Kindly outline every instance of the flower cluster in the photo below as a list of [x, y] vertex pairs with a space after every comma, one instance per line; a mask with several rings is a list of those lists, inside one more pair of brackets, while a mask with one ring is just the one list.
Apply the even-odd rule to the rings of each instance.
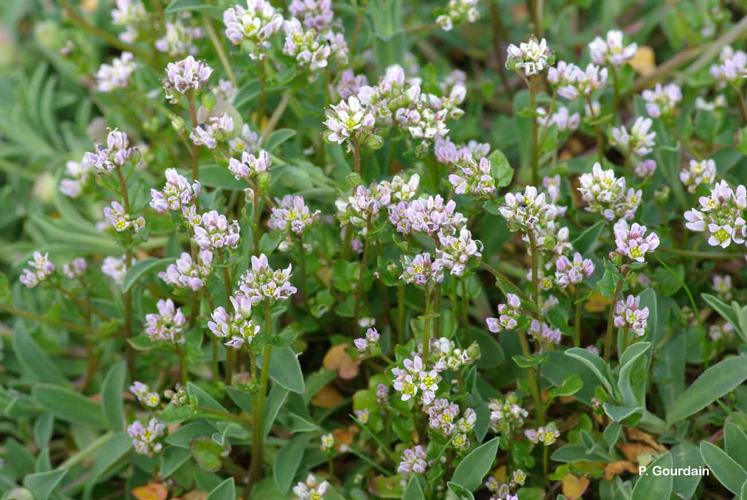
[[208, 322], [208, 328], [217, 338], [229, 338], [225, 345], [236, 349], [240, 349], [245, 345], [251, 345], [255, 337], [260, 331], [260, 327], [252, 321], [252, 302], [247, 296], [239, 294], [237, 297], [230, 297], [233, 313], [228, 313], [224, 307], [220, 306], [211, 315], [212, 320]]
[[377, 353], [380, 348], [379, 345], [380, 335], [376, 328], [368, 328], [364, 337], [354, 339], [354, 344], [359, 353], [369, 355], [373, 355]]
[[241, 159], [230, 158], [228, 168], [237, 180], [251, 180], [256, 179], [259, 175], [267, 172], [271, 164], [271, 159], [269, 153], [261, 149], [256, 155], [244, 150], [241, 154]]
[[510, 393], [501, 399], [494, 399], [490, 401], [488, 407], [490, 411], [490, 424], [491, 428], [494, 432], [509, 436], [523, 427], [524, 421], [528, 416], [528, 412], [520, 405], [520, 401], [518, 397], [515, 393]]
[[376, 121], [372, 110], [368, 107], [362, 105], [358, 97], [350, 96], [347, 100], [343, 100], [326, 110], [326, 119], [324, 123], [327, 129], [325, 136], [326, 140], [340, 144], [347, 143], [365, 143], [373, 146], [379, 140], [374, 133], [374, 129]]
[[616, 328], [623, 328], [627, 331], [631, 331], [639, 337], [644, 335], [646, 328], [649, 315], [649, 311], [648, 307], [640, 308], [640, 297], [629, 294], [625, 301], [621, 300], [616, 303], [615, 308], [613, 321]]
[[580, 122], [580, 116], [578, 112], [571, 114], [567, 107], [563, 106], [559, 106], [556, 111], [548, 115], [548, 111], [541, 107], [537, 107], [537, 122], [544, 127], [548, 127], [555, 125], [559, 131], [572, 131], [578, 129]]
[[655, 145], [656, 132], [650, 130], [654, 122], [649, 118], [638, 117], [633, 124], [629, 132], [623, 124], [619, 127], [612, 127], [610, 134], [610, 143], [617, 148], [624, 154], [635, 154], [639, 156], [644, 156], [652, 152]]
[[273, 270], [269, 265], [266, 255], [263, 254], [251, 257], [251, 267], [242, 277], [240, 281], [240, 292], [249, 298], [250, 302], [254, 304], [265, 301], [287, 300], [292, 295], [296, 293], [297, 289], [291, 285], [290, 280], [292, 268], [290, 264], [286, 269]]
[[393, 385], [394, 389], [401, 394], [401, 401], [407, 401], [415, 397], [420, 391], [422, 404], [428, 405], [432, 403], [435, 398], [435, 393], [438, 387], [441, 377], [436, 367], [428, 370], [420, 356], [415, 354], [412, 359], [405, 359], [403, 363], [404, 368], [395, 367], [391, 370], [395, 378]]
[[549, 48], [544, 38], [539, 41], [532, 37], [526, 42], [520, 43], [519, 47], [511, 43], [507, 49], [506, 68], [528, 77], [538, 74], [553, 63], [554, 56], [552, 52]]
[[151, 199], [150, 206], [159, 213], [164, 213], [169, 210], [177, 211], [193, 205], [196, 201], [201, 191], [200, 183], [197, 181], [190, 183], [188, 179], [180, 174], [173, 167], [165, 170], [166, 183], [161, 191], [151, 189]]
[[519, 229], [526, 231], [532, 231], [536, 233], [541, 233], [558, 214], [557, 207], [551, 203], [547, 203], [545, 193], [540, 193], [536, 187], [531, 185], [526, 187], [524, 193], [509, 193], [505, 195], [504, 203], [499, 209], [501, 215], [505, 218], [512, 230]]
[[203, 37], [202, 29], [188, 25], [179, 20], [172, 22], [166, 22], [165, 27], [165, 34], [155, 42], [155, 48], [160, 52], [165, 53], [172, 57], [187, 55], [196, 55], [197, 49], [193, 42]]
[[494, 476], [489, 476], [485, 482], [485, 486], [492, 494], [489, 500], [518, 500], [519, 498], [517, 494], [511, 493], [513, 492], [525, 484], [527, 475], [522, 469], [517, 469], [512, 472], [511, 477], [509, 482], [501, 482]]
[[219, 141], [223, 141], [231, 137], [234, 130], [234, 121], [228, 113], [223, 113], [222, 115], [216, 116], [209, 116], [205, 122], [195, 127], [190, 133], [190, 138], [195, 145], [204, 146], [210, 149], [215, 149]]
[[87, 268], [87, 263], [85, 259], [81, 258], [76, 258], [68, 263], [63, 264], [62, 270], [62, 274], [69, 279], [75, 279], [83, 275]]
[[594, 63], [600, 65], [609, 65], [618, 68], [634, 57], [637, 50], [637, 44], [633, 43], [629, 45], [625, 46], [623, 40], [623, 33], [620, 31], [612, 30], [607, 33], [605, 38], [597, 37], [589, 44], [591, 58]]
[[129, 388], [130, 392], [134, 395], [141, 404], [147, 408], [153, 409], [159, 405], [161, 400], [160, 396], [157, 392], [151, 391], [147, 385], [136, 380]]
[[525, 437], [531, 442], [535, 444], [543, 444], [546, 446], [550, 446], [556, 442], [560, 435], [554, 423], [550, 423], [549, 425], [535, 429], [527, 429], [524, 433]]
[[714, 182], [716, 175], [716, 162], [712, 159], [697, 160], [691, 159], [688, 167], [681, 170], [679, 175], [681, 181], [687, 188], [690, 193], [694, 193], [700, 185], [711, 184]]
[[436, 17], [436, 23], [445, 31], [451, 31], [454, 27], [466, 22], [472, 23], [478, 20], [479, 14], [477, 7], [478, 0], [449, 0], [444, 13]]
[[277, 229], [283, 231], [289, 231], [298, 235], [303, 234], [319, 217], [321, 212], [317, 210], [313, 212], [309, 210], [302, 196], [286, 195], [282, 199], [276, 200], [277, 206], [272, 209], [268, 224], [270, 228]]
[[61, 180], [59, 188], [60, 192], [66, 196], [73, 198], [77, 198], [82, 192], [88, 183], [92, 168], [93, 167], [84, 161], [79, 162], [73, 161], [67, 161], [65, 173], [67, 177]]
[[335, 204], [337, 211], [337, 216], [340, 222], [344, 226], [351, 226], [361, 230], [361, 234], [365, 235], [369, 227], [377, 217], [382, 207], [388, 205], [391, 200], [391, 192], [380, 185], [374, 184], [370, 187], [359, 185], [354, 188], [351, 194], [347, 199], [341, 198], [336, 200]]
[[477, 344], [472, 344], [465, 349], [457, 347], [456, 343], [445, 337], [431, 339], [430, 346], [435, 368], [440, 371], [445, 369], [456, 370], [463, 366], [471, 364], [479, 358], [479, 348]]
[[462, 276], [470, 259], [479, 259], [482, 255], [482, 243], [478, 240], [474, 240], [471, 233], [466, 227], [462, 227], [457, 235], [449, 235], [439, 234], [439, 238], [440, 246], [437, 253], [437, 260], [441, 262], [439, 267], [449, 270], [451, 275], [458, 276]]
[[112, 279], [113, 282], [119, 285], [122, 284], [128, 268], [135, 263], [135, 259], [133, 258], [129, 265], [127, 264], [125, 254], [120, 257], [105, 257], [102, 263], [101, 269], [102, 273]]
[[169, 63], [166, 68], [166, 79], [163, 83], [167, 99], [173, 102], [176, 98], [175, 92], [179, 94], [185, 94], [190, 91], [195, 92], [205, 87], [213, 70], [206, 62], [196, 60], [193, 56], [190, 55], [179, 61]]
[[269, 40], [273, 34], [280, 30], [284, 21], [281, 15], [276, 10], [268, 0], [246, 0], [246, 8], [239, 5], [226, 9], [223, 14], [223, 21], [226, 29], [225, 34], [235, 46], [244, 42], [249, 42], [251, 46], [250, 55], [253, 59], [263, 59], [265, 50], [270, 46]]
[[710, 196], [703, 196], [699, 198], [699, 209], [694, 208], [685, 212], [686, 227], [692, 231], [699, 232], [705, 232], [708, 237], [708, 244], [712, 246], [728, 247], [731, 243], [743, 244], [747, 235], [747, 227], [745, 223], [745, 209], [747, 209], [747, 189], [741, 184], [734, 191], [726, 181], [719, 181], [711, 191]]
[[656, 161], [652, 159], [646, 159], [637, 164], [634, 170], [634, 174], [638, 177], [643, 179], [652, 177], [656, 171], [657, 167]]
[[582, 282], [593, 274], [595, 267], [591, 259], [584, 259], [580, 253], [576, 252], [573, 257], [572, 261], [563, 255], [558, 258], [555, 263], [556, 270], [555, 275], [555, 281], [560, 288], [566, 288], [569, 286], [574, 286]]
[[145, 331], [148, 336], [154, 341], [170, 342], [176, 344], [181, 344], [185, 342], [183, 333], [187, 320], [180, 308], [176, 308], [174, 302], [170, 299], [162, 299], [157, 302], [158, 313], [151, 313], [146, 315], [145, 320], [146, 324]]
[[164, 446], [158, 441], [165, 434], [166, 426], [159, 420], [155, 418], [151, 418], [145, 427], [140, 421], [136, 421], [129, 425], [127, 429], [128, 434], [132, 439], [132, 444], [135, 452], [142, 455], [151, 456], [160, 453]]
[[711, 66], [710, 71], [711, 76], [715, 79], [721, 88], [728, 84], [736, 85], [740, 85], [747, 73], [747, 53], [741, 50], [735, 50], [730, 46], [726, 46], [721, 51], [719, 57], [719, 63]]
[[108, 131], [106, 145], [96, 144], [94, 151], [85, 153], [82, 161], [83, 167], [89, 169], [93, 168], [100, 173], [108, 173], [122, 167], [134, 156], [136, 152], [135, 148], [130, 147], [128, 135], [116, 129]]
[[298, 500], [321, 500], [326, 494], [330, 484], [326, 480], [319, 482], [315, 475], [309, 474], [306, 479], [307, 480], [297, 483], [293, 488], [293, 492], [296, 496]]
[[557, 328], [552, 327], [543, 321], [532, 319], [528, 331], [531, 336], [541, 344], [553, 344], [557, 345], [561, 342], [562, 334]]
[[331, 29], [320, 32], [316, 29], [305, 27], [298, 18], [292, 18], [284, 22], [283, 29], [286, 35], [283, 51], [285, 54], [295, 58], [302, 67], [307, 67], [312, 73], [312, 79], [316, 77], [318, 71], [328, 66], [330, 56], [333, 56], [338, 64], [343, 65], [347, 63], [348, 53], [348, 47], [343, 35], [332, 31]]
[[197, 291], [203, 288], [213, 268], [213, 253], [209, 250], [200, 250], [197, 254], [196, 262], [189, 253], [183, 252], [176, 262], [168, 265], [165, 271], [159, 273], [159, 277], [166, 283], [178, 288]]
[[574, 64], [561, 61], [555, 67], [551, 67], [548, 71], [547, 79], [557, 90], [558, 95], [572, 101], [582, 97], [589, 99], [593, 91], [603, 88], [607, 84], [608, 72], [607, 68], [601, 68], [594, 64], [589, 64], [584, 70]]
[[424, 447], [420, 445], [417, 445], [412, 448], [405, 449], [402, 453], [402, 456], [397, 468], [397, 472], [404, 475], [415, 474], [424, 474], [428, 466], [427, 455]]
[[134, 232], [138, 232], [143, 229], [145, 225], [145, 221], [144, 217], [140, 216], [133, 218], [119, 202], [113, 201], [110, 205], [104, 208], [103, 213], [106, 220], [117, 232], [123, 232], [131, 229]]
[[47, 253], [42, 254], [36, 250], [33, 254], [33, 259], [28, 261], [28, 263], [31, 269], [27, 268], [23, 269], [22, 274], [19, 279], [27, 288], [33, 288], [35, 287], [49, 278], [55, 270], [55, 265], [50, 261]]
[[494, 333], [498, 333], [505, 330], [513, 330], [518, 324], [518, 320], [521, 315], [521, 300], [517, 295], [510, 293], [506, 295], [506, 303], [502, 303], [498, 305], [499, 318], [490, 317], [486, 319], [487, 326], [490, 332]]
[[659, 246], [660, 241], [656, 233], [652, 232], [646, 235], [647, 228], [636, 223], [630, 226], [623, 218], [614, 225], [614, 230], [616, 249], [617, 253], [633, 261], [641, 263], [645, 262], [645, 255], [654, 251]]
[[148, 20], [148, 14], [140, 0], [115, 0], [115, 6], [111, 12], [112, 25], [123, 27], [126, 30], [118, 36], [123, 42], [131, 43], [136, 40], [139, 35], [139, 27], [145, 24]]
[[237, 248], [240, 238], [240, 228], [237, 220], [229, 223], [227, 218], [213, 209], [202, 214], [198, 223], [193, 226], [194, 238], [195, 243], [202, 249], [220, 249], [229, 248], [233, 249]]
[[671, 83], [666, 85], [657, 84], [653, 90], [647, 89], [642, 92], [642, 97], [646, 103], [645, 105], [648, 115], [653, 118], [666, 117], [674, 115], [678, 106], [682, 99], [682, 93], [680, 88], [677, 84]]
[[440, 259], [432, 259], [431, 254], [427, 252], [418, 254], [413, 257], [407, 256], [402, 256], [402, 266], [403, 270], [400, 278], [409, 284], [414, 284], [423, 286], [442, 282], [444, 277], [443, 270], [443, 265]]
[[439, 138], [435, 144], [435, 154], [438, 161], [446, 164], [452, 169], [452, 173], [447, 177], [456, 194], [469, 194], [477, 196], [488, 196], [494, 194], [496, 190], [495, 180], [492, 174], [492, 163], [486, 156], [490, 146], [475, 143], [458, 147], [447, 138], [443, 139]]
[[731, 275], [714, 275], [712, 282], [712, 287], [714, 292], [721, 298], [726, 301], [730, 301], [732, 298], [732, 291], [733, 287]]
[[111, 64], [102, 64], [96, 73], [97, 89], [100, 92], [110, 92], [116, 89], [127, 87], [131, 76], [137, 68], [133, 54], [129, 52], [123, 52], [119, 58], [114, 58]]
[[641, 201], [641, 191], [630, 188], [626, 190], [627, 185], [625, 177], [616, 178], [613, 169], [603, 170], [599, 163], [595, 163], [591, 173], [582, 174], [579, 180], [580, 185], [578, 189], [586, 205], [586, 211], [599, 213], [611, 222], [616, 218], [621, 218], [629, 220], [633, 218]]

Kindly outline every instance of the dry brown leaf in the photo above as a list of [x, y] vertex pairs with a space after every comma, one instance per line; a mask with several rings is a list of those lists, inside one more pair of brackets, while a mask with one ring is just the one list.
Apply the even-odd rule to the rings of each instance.
[[342, 395], [337, 389], [330, 385], [325, 385], [311, 398], [311, 404], [317, 407], [327, 409], [335, 408], [341, 404], [344, 399]]
[[629, 461], [615, 461], [617, 462], [608, 463], [605, 467], [603, 476], [605, 480], [611, 480], [616, 476], [622, 474], [623, 472], [636, 473], [639, 471], [634, 464]]
[[168, 490], [162, 483], [149, 483], [148, 485], [137, 487], [131, 491], [133, 497], [139, 500], [166, 500], [168, 497]]
[[603, 312], [611, 303], [611, 299], [603, 296], [599, 292], [594, 292], [587, 301], [585, 305], [585, 309], [589, 312]]
[[352, 359], [347, 351], [350, 346], [347, 342], [333, 346], [324, 356], [323, 363], [324, 368], [328, 370], [335, 370], [342, 379], [349, 380], [355, 378], [359, 373], [359, 363]]
[[650, 446], [659, 452], [663, 453], [667, 451], [667, 448], [657, 442], [654, 436], [636, 428], [629, 428], [626, 433], [629, 440], [634, 441], [639, 441], [646, 444]]
[[634, 442], [630, 442], [626, 443], [618, 443], [617, 447], [622, 451], [627, 460], [639, 463], [647, 464], [650, 461], [645, 458], [658, 454], [657, 453], [656, 449], [646, 444]]
[[337, 429], [333, 430], [333, 434], [335, 441], [335, 445], [336, 449], [340, 450], [344, 446], [349, 447], [353, 442], [354, 437], [358, 430], [356, 426], [352, 425], [346, 428]]
[[655, 54], [652, 48], [645, 46], [640, 46], [633, 57], [629, 62], [635, 71], [644, 76], [651, 74], [656, 69]]
[[563, 477], [562, 484], [562, 489], [563, 495], [572, 500], [580, 498], [589, 486], [590, 480], [584, 476], [579, 477], [569, 473]]

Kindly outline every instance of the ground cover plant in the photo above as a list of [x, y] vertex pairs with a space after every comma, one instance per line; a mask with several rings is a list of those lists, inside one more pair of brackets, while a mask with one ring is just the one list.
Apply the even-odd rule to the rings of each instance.
[[348, 0], [5, 0], [0, 7], [0, 191], [0, 491], [4, 499], [336, 499], [747, 498], [747, 159], [747, 107], [745, 103], [747, 4], [737, 0], [446, 0], [440, 1]]

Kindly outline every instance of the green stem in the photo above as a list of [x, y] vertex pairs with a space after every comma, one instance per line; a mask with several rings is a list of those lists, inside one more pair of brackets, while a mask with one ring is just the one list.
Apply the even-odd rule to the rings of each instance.
[[179, 359], [180, 373], [180, 380], [183, 387], [187, 387], [188, 378], [188, 374], [186, 360], [186, 356], [184, 351], [181, 347], [181, 345], [177, 343], [178, 344], [174, 344], [176, 353]]
[[[190, 155], [192, 175], [194, 181], [199, 181], [199, 176], [198, 155], [197, 146], [195, 145], [193, 140], [189, 139], [190, 149]], [[189, 91], [187, 94], [192, 131], [198, 126], [195, 101], [193, 91]]]
[[423, 321], [423, 358], [424, 366], [428, 365], [430, 345], [430, 287], [426, 284], [424, 288], [425, 301]]
[[354, 165], [354, 172], [360, 175], [361, 171], [360, 145], [359, 139], [353, 139], [353, 143]]
[[261, 237], [260, 233], [261, 219], [261, 207], [260, 209], [261, 194], [259, 188], [259, 183], [257, 179], [255, 179], [253, 185], [253, 225], [252, 229], [253, 235], [254, 254], [258, 256], [260, 252], [260, 241]]
[[400, 282], [397, 287], [397, 311], [398, 341], [397, 343], [406, 341], [405, 310], [405, 286], [403, 282]]
[[604, 361], [609, 362], [614, 345], [613, 340], [615, 330], [614, 325], [614, 311], [624, 284], [625, 279], [624, 276], [617, 281], [613, 295], [607, 322], [607, 329], [605, 338], [604, 353]]
[[237, 80], [234, 73], [227, 56], [224, 50], [223, 46], [214, 29], [211, 21], [209, 17], [205, 15], [203, 18], [203, 23], [209, 38], [228, 77], [235, 88], [237, 85]]
[[253, 437], [249, 478], [250, 485], [256, 484], [263, 477], [263, 469], [262, 458], [263, 454], [264, 416], [264, 409], [269, 378], [269, 370], [272, 347], [272, 325], [271, 308], [269, 302], [265, 302], [264, 307], [264, 330], [265, 344], [263, 350], [263, 356], [259, 388], [255, 398], [255, 404], [253, 408], [254, 415], [253, 430]]
[[262, 128], [262, 123], [264, 119], [265, 114], [266, 96], [266, 74], [265, 67], [264, 54], [261, 54], [258, 60], [259, 82], [259, 94], [258, 117], [258, 123], [260, 128]]
[[574, 347], [580, 347], [581, 343], [581, 329], [582, 309], [581, 303], [578, 296], [578, 292], [576, 289], [573, 296], [575, 312], [574, 319]]
[[536, 113], [537, 88], [533, 77], [530, 77], [528, 81], [530, 96], [531, 127], [531, 161], [531, 174], [532, 184], [536, 186], [539, 184], [539, 155], [538, 132], [538, 125]]
[[370, 240], [371, 226], [370, 221], [367, 224], [367, 232], [364, 238], [364, 245], [362, 257], [360, 264], [358, 276], [358, 282], [356, 287], [354, 317], [355, 323], [354, 328], [358, 328], [359, 324], [364, 288], [364, 282], [370, 245]]
[[[540, 367], [527, 370], [530, 388], [534, 402], [537, 419], [541, 426], [545, 424], [545, 408], [541, 398], [540, 373]], [[534, 233], [530, 230], [528, 234], [530, 246], [532, 269], [532, 292], [531, 290], [532, 301], [537, 311], [539, 311], [539, 287], [538, 264], [538, 250]], [[532, 356], [528, 341], [524, 332], [520, 330], [519, 335], [519, 340], [523, 354], [528, 358]]]

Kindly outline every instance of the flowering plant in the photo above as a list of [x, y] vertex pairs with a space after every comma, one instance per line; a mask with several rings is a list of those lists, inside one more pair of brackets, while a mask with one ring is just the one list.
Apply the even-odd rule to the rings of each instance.
[[[745, 100], [747, 12], [741, 2], [682, 0], [669, 10], [652, 1], [584, 2], [332, 0], [137, 0], [33, 2], [8, 0], [0, 6], [0, 102], [6, 112], [0, 126], [0, 241], [0, 408], [4, 441], [0, 449], [1, 498], [281, 498], [530, 499], [553, 498], [722, 498], [747, 495], [747, 106]], [[714, 474], [681, 476], [656, 472], [706, 468]]]

